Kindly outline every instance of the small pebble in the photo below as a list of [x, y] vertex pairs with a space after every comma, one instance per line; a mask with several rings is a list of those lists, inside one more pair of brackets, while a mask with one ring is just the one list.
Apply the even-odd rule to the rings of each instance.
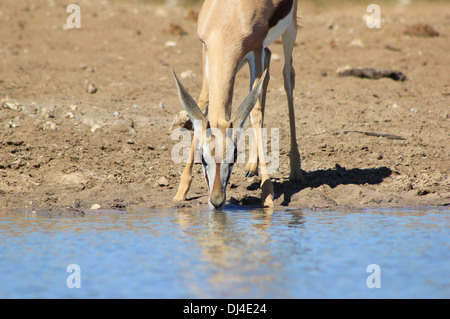
[[278, 54], [274, 53], [272, 53], [271, 58], [271, 60], [278, 61], [282, 60], [281, 59], [281, 58]]
[[74, 119], [74, 116], [72, 112], [67, 112], [69, 113], [66, 113], [65, 117], [68, 118], [72, 119], [73, 117]]
[[373, 153], [373, 158], [377, 160], [380, 160], [384, 157], [379, 153]]
[[91, 94], [95, 94], [97, 91], [97, 87], [93, 84], [92, 83], [88, 85], [87, 92]]
[[181, 71], [180, 78], [183, 79], [189, 78], [193, 76], [193, 74], [192, 70], [187, 70], [182, 72]]
[[54, 118], [55, 117], [55, 113], [54, 115], [55, 110], [54, 106], [51, 106], [47, 107], [43, 107], [41, 110], [41, 115], [44, 117], [50, 118]]
[[23, 110], [22, 109], [21, 105], [20, 105], [17, 103], [7, 102], [6, 99], [2, 99], [0, 102], [0, 107], [3, 108], [7, 109], [8, 108], [12, 110], [19, 111]]
[[177, 43], [174, 41], [166, 41], [165, 44], [166, 47], [173, 47], [177, 46]]
[[364, 46], [363, 42], [359, 39], [353, 39], [348, 45], [348, 46], [353, 47], [364, 47]]
[[42, 128], [44, 131], [53, 130], [57, 130], [57, 128], [56, 124], [50, 121], [47, 121], [42, 124]]
[[158, 183], [159, 186], [165, 186], [169, 185], [169, 183], [166, 177], [163, 176], [159, 178]]

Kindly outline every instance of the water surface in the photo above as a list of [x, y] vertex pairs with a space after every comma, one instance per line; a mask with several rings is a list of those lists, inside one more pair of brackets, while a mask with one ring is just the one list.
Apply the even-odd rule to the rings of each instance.
[[[217, 213], [201, 210], [105, 212], [92, 211], [81, 217], [52, 217], [29, 213], [0, 213], [0, 298], [450, 298], [450, 221], [447, 208], [357, 210], [341, 212], [330, 212], [299, 210], [273, 211], [232, 209]], [[76, 272], [67, 272], [67, 267], [73, 263], [79, 266], [78, 281], [81, 288], [68, 288], [67, 278]], [[368, 288], [367, 278], [372, 275], [370, 282], [380, 284], [380, 288]], [[376, 279], [373, 271], [366, 268], [373, 263], [379, 267]]]

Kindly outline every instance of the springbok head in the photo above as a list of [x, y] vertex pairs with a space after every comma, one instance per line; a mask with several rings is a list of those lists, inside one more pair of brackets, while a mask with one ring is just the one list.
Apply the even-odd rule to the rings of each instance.
[[219, 122], [218, 127], [211, 127], [210, 123], [197, 104], [178, 79], [174, 71], [173, 72], [181, 104], [187, 112], [194, 126], [194, 130], [200, 144], [202, 168], [209, 192], [209, 207], [219, 210], [224, 207], [226, 200], [226, 187], [229, 181], [231, 175], [232, 169], [237, 157], [237, 139], [246, 119], [260, 97], [266, 72], [263, 75], [229, 121], [224, 119]]

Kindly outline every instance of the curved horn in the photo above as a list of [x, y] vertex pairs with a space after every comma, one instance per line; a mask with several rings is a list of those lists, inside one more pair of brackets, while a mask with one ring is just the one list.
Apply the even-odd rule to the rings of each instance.
[[254, 86], [252, 90], [242, 103], [234, 115], [231, 121], [234, 123], [235, 128], [241, 128], [244, 124], [246, 119], [256, 103], [261, 94], [264, 81], [267, 73], [267, 69], [266, 69], [260, 79], [256, 86]]
[[200, 109], [195, 101], [189, 93], [178, 79], [173, 69], [172, 68], [172, 72], [177, 86], [179, 98], [181, 103], [188, 114], [192, 122], [195, 124], [196, 121], [205, 121], [206, 123], [206, 118], [202, 111]]

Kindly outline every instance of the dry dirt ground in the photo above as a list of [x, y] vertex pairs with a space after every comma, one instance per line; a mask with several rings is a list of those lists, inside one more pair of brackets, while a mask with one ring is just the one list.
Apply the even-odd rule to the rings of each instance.
[[[2, 0], [0, 6], [0, 185], [0, 209], [38, 210], [56, 213], [83, 211], [92, 208], [125, 210], [135, 206], [162, 209], [207, 205], [207, 189], [199, 164], [195, 165], [193, 183], [186, 203], [173, 203], [183, 165], [172, 162], [171, 149], [179, 140], [172, 140], [169, 129], [176, 114], [181, 110], [170, 68], [182, 75], [182, 81], [194, 96], [198, 96], [201, 86], [201, 44], [196, 35], [195, 13], [200, 7], [171, 7], [131, 1], [79, 1], [81, 12], [81, 28], [69, 30], [66, 26], [68, 1]], [[272, 177], [275, 187], [275, 205], [279, 207], [308, 208], [374, 207], [450, 205], [450, 141], [449, 137], [450, 85], [450, 3], [397, 5], [381, 3], [381, 28], [368, 28], [363, 18], [367, 6], [363, 4], [316, 5], [300, 2], [301, 27], [294, 52], [294, 65], [296, 72], [295, 107], [299, 148], [306, 179], [303, 183], [289, 183], [289, 146], [288, 115], [281, 70], [283, 65], [282, 45], [272, 44], [271, 80], [268, 91], [265, 126], [280, 129], [280, 168]], [[244, 164], [236, 164], [227, 193], [228, 201], [236, 205], [259, 205], [258, 177], [245, 178]], [[396, 81], [390, 78], [372, 79], [339, 76], [336, 71], [344, 66], [399, 70], [407, 76], [407, 81]], [[440, 35], [431, 37], [404, 34], [407, 27], [417, 23], [430, 24]], [[234, 100], [237, 105], [248, 94], [248, 70], [243, 70], [238, 76]], [[403, 137], [365, 135], [364, 131], [391, 134]]]

